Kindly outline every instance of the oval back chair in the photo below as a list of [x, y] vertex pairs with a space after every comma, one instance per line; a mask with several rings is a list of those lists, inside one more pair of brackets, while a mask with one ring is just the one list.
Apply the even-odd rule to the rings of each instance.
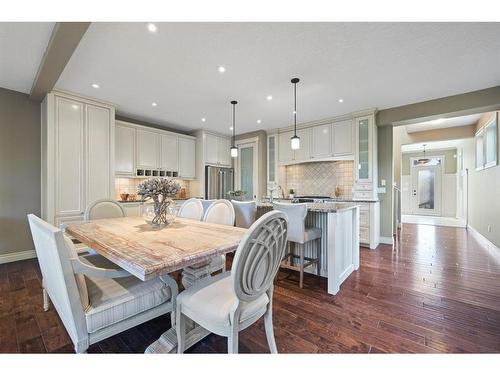
[[108, 199], [100, 199], [91, 203], [86, 209], [84, 215], [84, 221], [108, 218], [112, 218], [127, 217], [126, 213], [123, 207], [116, 200]]
[[196, 220], [200, 221], [203, 216], [203, 206], [200, 200], [195, 198], [191, 198], [184, 202], [180, 208], [177, 214], [178, 217]]

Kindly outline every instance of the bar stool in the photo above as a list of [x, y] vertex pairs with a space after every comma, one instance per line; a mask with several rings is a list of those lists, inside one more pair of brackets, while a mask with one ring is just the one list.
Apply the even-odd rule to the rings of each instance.
[[239, 202], [241, 201], [230, 200], [234, 208], [235, 214], [235, 226], [243, 228], [250, 228], [251, 226], [256, 220], [257, 206], [255, 201]]
[[[293, 253], [289, 245], [288, 252], [282, 260], [289, 259], [289, 264], [282, 262], [282, 267], [292, 269], [298, 271], [300, 275], [299, 287], [303, 289], [303, 278], [304, 268], [316, 263], [318, 277], [320, 275], [321, 265], [320, 261], [321, 243], [321, 237], [322, 233], [320, 228], [314, 227], [305, 227], [305, 219], [307, 215], [307, 205], [304, 203], [300, 204], [284, 203], [273, 203], [274, 209], [286, 213], [288, 220], [288, 238], [289, 244], [293, 242]], [[305, 244], [311, 241], [316, 241], [316, 258], [305, 257]], [[299, 259], [298, 267], [293, 265], [292, 259]], [[299, 254], [293, 254], [297, 248]]]

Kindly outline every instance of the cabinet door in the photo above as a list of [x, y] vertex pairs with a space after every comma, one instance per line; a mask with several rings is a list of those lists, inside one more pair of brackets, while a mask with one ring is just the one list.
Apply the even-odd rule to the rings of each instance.
[[84, 189], [84, 106], [85, 104], [65, 98], [55, 97], [55, 108], [56, 114], [55, 118], [56, 124], [55, 180], [56, 188], [55, 216], [74, 216], [83, 214], [85, 208]]
[[358, 167], [356, 176], [358, 181], [371, 181], [372, 175], [372, 158], [371, 154], [372, 150], [372, 139], [373, 135], [372, 124], [372, 117], [369, 116], [365, 117], [356, 118], [357, 146], [357, 163]]
[[345, 156], [354, 155], [354, 128], [352, 120], [345, 120], [347, 121], [338, 122], [333, 124], [332, 127], [333, 151], [332, 149], [333, 156]]
[[135, 156], [136, 130], [131, 127], [118, 124], [115, 125], [115, 173], [119, 175], [128, 175], [135, 176]]
[[157, 169], [159, 164], [158, 160], [159, 154], [159, 139], [160, 137], [158, 133], [144, 130], [137, 130], [137, 167], [147, 169]]
[[161, 156], [160, 169], [167, 171], [179, 171], [178, 160], [178, 137], [173, 135], [161, 135]]
[[332, 126], [330, 124], [313, 127], [311, 130], [312, 142], [311, 158], [326, 158], [332, 156], [332, 138], [331, 134], [332, 130]]
[[273, 135], [269, 135], [267, 139], [267, 161], [268, 165], [267, 172], [267, 183], [276, 183], [277, 181], [277, 142], [277, 136]]
[[195, 170], [196, 154], [196, 147], [195, 140], [183, 138], [179, 138], [178, 141], [179, 153], [178, 151], [179, 159], [179, 176], [185, 178], [195, 178], [196, 176]]
[[222, 137], [218, 137], [218, 145], [217, 149], [218, 153], [218, 163], [223, 166], [231, 167], [232, 162], [231, 159], [230, 152], [231, 142], [229, 138]]
[[218, 153], [218, 137], [214, 135], [210, 134], [204, 134], [205, 140], [205, 162], [210, 164], [214, 164], [217, 165], [219, 156]]
[[290, 140], [293, 135], [293, 132], [289, 131], [291, 132], [286, 132], [278, 134], [279, 148], [278, 146], [279, 161], [280, 163], [284, 163], [292, 161], [294, 158], [294, 153], [292, 149], [291, 148], [291, 142]]
[[109, 198], [111, 192], [110, 137], [111, 131], [110, 112], [107, 108], [91, 105], [86, 105], [86, 124], [85, 128], [86, 134], [85, 141], [86, 139], [86, 166], [85, 171], [86, 191], [85, 198], [87, 205], [98, 199]]
[[303, 161], [310, 160], [311, 158], [311, 129], [302, 129], [297, 131], [297, 136], [300, 137], [300, 148], [297, 150], [295, 150], [295, 161]]

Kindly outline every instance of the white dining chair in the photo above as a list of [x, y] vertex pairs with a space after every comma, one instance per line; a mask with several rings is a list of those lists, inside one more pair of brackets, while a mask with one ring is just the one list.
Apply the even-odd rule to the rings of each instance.
[[152, 319], [170, 312], [174, 324], [176, 300], [178, 291], [176, 282], [170, 276], [163, 276], [143, 282], [99, 255], [78, 256], [73, 244], [69, 238], [64, 235], [62, 231], [32, 214], [28, 214], [28, 219], [43, 279], [44, 311], [49, 310], [49, 300], [56, 310], [70, 337], [77, 353], [85, 353], [90, 345]]
[[203, 213], [205, 214], [207, 210], [215, 200], [213, 199], [210, 200], [204, 199], [199, 200], [201, 201], [203, 208]]
[[235, 215], [235, 211], [230, 201], [224, 199], [220, 199], [214, 201], [208, 208], [204, 214], [203, 221], [217, 224], [234, 226]]
[[176, 330], [178, 342], [178, 353], [183, 353], [186, 345], [186, 318], [193, 320], [209, 331], [228, 338], [228, 353], [238, 353], [238, 333], [252, 325], [263, 316], [267, 340], [271, 353], [278, 353], [274, 337], [272, 315], [273, 281], [279, 267], [287, 244], [287, 219], [284, 213], [277, 211], [271, 211], [259, 218], [249, 229], [241, 241], [235, 253], [232, 270], [203, 280], [179, 294], [177, 299], [176, 320]]
[[[299, 271], [299, 286], [303, 289], [303, 280], [304, 268], [314, 264], [316, 264], [317, 275], [320, 275], [321, 266], [320, 261], [321, 253], [321, 239], [322, 233], [320, 228], [316, 227], [306, 227], [305, 222], [307, 214], [307, 204], [277, 203], [273, 203], [274, 209], [286, 213], [288, 220], [288, 241], [293, 243], [293, 252], [289, 246], [289, 250], [284, 259], [290, 259], [290, 264], [282, 263], [284, 267]], [[305, 244], [310, 241], [316, 241], [316, 258], [305, 257]], [[292, 259], [298, 259], [298, 267], [292, 265]], [[298, 249], [298, 255], [294, 253]]]
[[177, 216], [178, 217], [196, 220], [200, 221], [203, 217], [204, 212], [202, 203], [200, 199], [192, 198], [184, 202], [181, 206], [178, 211]]
[[115, 200], [109, 199], [99, 199], [89, 204], [86, 209], [84, 215], [84, 221], [108, 218], [112, 218], [127, 217], [126, 212], [120, 203]]
[[250, 201], [244, 202], [232, 200], [231, 202], [233, 206], [235, 213], [235, 223], [236, 227], [248, 228], [255, 222], [257, 211], [257, 206], [255, 201]]

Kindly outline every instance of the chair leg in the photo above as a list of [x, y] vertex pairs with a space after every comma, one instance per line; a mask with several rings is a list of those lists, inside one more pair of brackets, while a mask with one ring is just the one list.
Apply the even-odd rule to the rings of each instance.
[[47, 292], [45, 288], [42, 289], [43, 299], [43, 310], [48, 312], [50, 304], [50, 299]]
[[238, 354], [238, 344], [239, 334], [237, 330], [232, 329], [232, 331], [230, 335], [228, 337], [228, 354]]
[[300, 276], [299, 287], [302, 288], [303, 288], [303, 283], [304, 265], [304, 252], [305, 246], [304, 244], [300, 244], [299, 246], [300, 258], [300, 263], [299, 268]]
[[268, 345], [271, 353], [273, 354], [277, 354], [278, 353], [274, 335], [273, 327], [272, 310], [272, 304], [270, 303], [264, 317], [264, 323], [267, 341], [268, 341]]
[[182, 354], [184, 352], [185, 348], [185, 339], [186, 321], [186, 317], [182, 314], [180, 306], [177, 306], [176, 313], [176, 323], [177, 345], [177, 349], [178, 354]]
[[317, 258], [318, 260], [316, 264], [317, 266], [317, 275], [320, 276], [321, 276], [321, 238], [318, 238], [317, 241], [317, 249], [316, 247], [317, 253]]

